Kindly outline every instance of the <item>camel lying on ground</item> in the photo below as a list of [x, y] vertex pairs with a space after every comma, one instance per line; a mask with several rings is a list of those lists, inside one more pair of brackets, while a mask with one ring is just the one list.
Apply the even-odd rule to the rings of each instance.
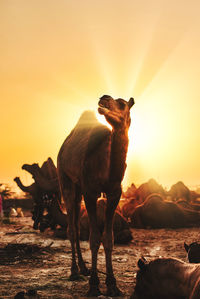
[[[48, 228], [50, 228], [55, 231], [58, 225], [60, 227], [60, 231], [56, 233], [60, 232], [62, 237], [62, 230], [66, 231], [65, 232], [65, 238], [68, 224], [68, 219], [67, 214], [63, 213], [63, 211], [60, 204], [59, 198], [54, 194], [47, 194], [41, 198], [39, 207], [43, 208], [42, 209], [42, 215], [39, 220], [39, 228], [41, 232], [43, 232]], [[44, 209], [46, 212], [45, 216], [44, 214]]]
[[186, 263], [180, 260], [172, 258], [159, 258], [152, 261], [148, 263], [144, 258], [140, 258], [138, 262], [139, 271], [137, 272], [135, 289], [132, 295], [131, 294], [131, 299], [196, 299], [200, 299], [200, 265], [196, 264], [192, 264]]
[[[42, 217], [40, 221], [39, 228], [41, 232], [42, 232], [48, 228], [54, 229], [55, 236], [66, 239], [68, 237], [67, 234], [68, 219], [67, 214], [63, 213], [57, 198], [50, 197], [48, 198], [44, 198], [41, 204], [46, 210], [47, 214]], [[132, 236], [128, 222], [125, 219], [118, 210], [116, 210], [114, 216], [113, 228], [114, 236], [114, 244], [127, 244], [132, 240]], [[80, 240], [85, 241], [89, 241], [89, 220], [86, 208], [83, 206], [81, 210], [80, 217]], [[106, 199], [99, 199], [97, 202], [97, 208], [98, 226], [100, 231], [103, 231], [104, 223], [105, 219]]]
[[[159, 195], [165, 196], [166, 192], [161, 185], [160, 185], [153, 179], [151, 179], [147, 182], [142, 184], [137, 188], [133, 186], [133, 187], [128, 189], [127, 192], [123, 193], [127, 196], [125, 197], [128, 198], [127, 195], [131, 195], [131, 197], [129, 197], [128, 201], [127, 200], [121, 208], [121, 210], [123, 215], [126, 219], [130, 219], [130, 218], [134, 211], [136, 207], [144, 202], [147, 197], [154, 193], [161, 194]], [[135, 191], [131, 194], [131, 190], [133, 191]]]
[[194, 191], [192, 191], [181, 181], [180, 181], [173, 185], [172, 185], [170, 189], [167, 194], [171, 197], [171, 200], [176, 201], [180, 199], [184, 200], [188, 202], [190, 202], [194, 201], [198, 198], [200, 198], [200, 194]]
[[188, 245], [187, 243], [184, 243], [184, 247], [187, 253], [188, 259], [189, 262], [192, 263], [200, 263], [200, 244], [198, 242], [194, 242]]
[[[114, 213], [120, 199], [121, 193], [121, 182], [124, 176], [126, 165], [126, 158], [128, 146], [128, 130], [131, 122], [130, 115], [130, 110], [134, 103], [132, 97], [128, 102], [120, 98], [115, 100], [109, 96], [105, 95], [100, 98], [98, 112], [103, 115], [112, 128], [112, 130], [98, 122], [93, 112], [87, 111], [82, 114], [77, 124], [70, 134], [64, 142], [59, 152], [57, 162], [59, 179], [62, 193], [65, 202], [68, 215], [68, 235], [71, 242], [72, 254], [71, 279], [79, 279], [79, 268], [81, 274], [88, 275], [89, 272], [82, 257], [79, 239], [79, 225], [80, 203], [83, 194], [89, 219], [90, 227], [90, 247], [92, 255], [92, 266], [90, 275], [88, 296], [97, 296], [101, 294], [99, 287], [99, 280], [97, 272], [97, 260], [98, 252], [101, 242], [103, 243], [106, 259], [106, 274], [107, 296], [119, 296], [121, 293], [116, 284], [116, 280], [113, 273], [112, 260], [113, 238], [113, 232], [112, 230]], [[102, 234], [99, 230], [97, 221], [96, 202], [102, 191], [106, 195], [107, 201], [104, 230]], [[76, 251], [78, 259], [78, 267], [76, 260]]]
[[163, 185], [158, 184], [155, 179], [149, 179], [147, 182], [142, 184], [136, 189], [135, 194], [136, 199], [140, 204], [144, 202], [148, 196], [149, 196], [154, 193], [160, 194], [161, 196], [165, 196], [166, 194], [166, 192], [162, 186]]
[[14, 180], [17, 184], [20, 189], [25, 192], [29, 194], [33, 197], [34, 203], [33, 217], [34, 223], [33, 225], [34, 229], [38, 229], [38, 227], [43, 216], [44, 208], [42, 204], [43, 200], [41, 199], [46, 196], [53, 196], [60, 197], [60, 194], [58, 182], [57, 171], [55, 166], [51, 158], [48, 158], [42, 165], [41, 169], [38, 164], [34, 163], [35, 164], [23, 164], [22, 168], [31, 174], [35, 182], [29, 186], [24, 186], [19, 177], [16, 177]]
[[143, 204], [137, 206], [131, 217], [131, 227], [140, 228], [174, 228], [187, 227], [200, 226], [200, 212], [190, 209], [186, 209], [173, 202], [163, 200], [166, 199], [159, 194], [153, 194], [148, 197]]

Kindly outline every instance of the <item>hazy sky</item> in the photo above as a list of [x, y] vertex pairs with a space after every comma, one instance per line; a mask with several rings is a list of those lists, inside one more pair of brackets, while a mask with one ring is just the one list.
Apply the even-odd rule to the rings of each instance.
[[200, 1], [140, 0], [107, 1], [87, 0], [55, 0], [0, 0], [0, 37], [1, 41], [0, 54], [0, 96], [1, 106], [0, 123], [1, 133], [0, 156], [0, 182], [10, 183], [14, 187], [13, 177], [20, 176], [25, 185], [31, 183], [31, 177], [20, 169], [22, 164], [37, 162], [41, 165], [50, 155], [55, 163], [60, 146], [75, 124], [84, 109], [97, 109], [98, 98], [105, 94], [126, 99], [133, 96], [136, 103], [131, 112], [132, 119], [127, 171], [123, 184], [127, 186], [133, 182], [139, 184], [153, 177], [166, 187], [180, 180], [191, 187], [200, 183], [200, 114], [200, 5]]

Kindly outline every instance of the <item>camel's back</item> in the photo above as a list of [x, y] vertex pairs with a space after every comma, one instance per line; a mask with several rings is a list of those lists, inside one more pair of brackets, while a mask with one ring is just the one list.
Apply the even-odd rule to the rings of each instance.
[[[108, 128], [97, 121], [95, 114], [91, 111], [85, 111], [81, 116], [78, 122], [75, 127], [70, 134], [66, 139], [63, 144], [58, 155], [58, 169], [63, 172], [75, 183], [80, 182], [85, 163], [85, 159], [94, 156], [96, 152], [98, 157], [98, 152], [101, 147], [102, 151], [102, 144], [105, 144], [106, 147], [105, 152], [107, 156], [109, 155], [110, 151], [110, 142], [106, 141], [111, 139], [111, 132]], [[103, 158], [109, 160], [108, 156]]]

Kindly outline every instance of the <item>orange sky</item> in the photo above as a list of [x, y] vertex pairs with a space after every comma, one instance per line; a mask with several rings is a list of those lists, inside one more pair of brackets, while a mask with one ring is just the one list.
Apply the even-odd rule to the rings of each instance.
[[121, 97], [127, 100], [134, 95], [136, 104], [132, 109], [132, 123], [130, 131], [130, 145], [128, 155], [128, 167], [123, 184], [126, 186], [133, 182], [139, 184], [153, 177], [166, 187], [180, 180], [189, 186], [200, 185], [200, 130], [200, 90], [199, 86], [200, 70], [200, 21], [199, 17], [200, 5], [199, 1], [131, 0], [120, 1], [90, 0], [79, 1], [25, 0], [1, 0], [0, 5], [0, 35], [1, 39], [0, 58], [0, 76], [1, 112], [0, 121], [1, 133], [0, 156], [0, 182], [10, 183], [14, 188], [13, 177], [20, 176], [25, 185], [31, 183], [31, 177], [20, 169], [22, 164], [36, 162], [40, 164], [50, 156], [56, 164], [57, 154], [62, 143], [73, 127], [84, 109], [97, 109], [98, 98], [104, 94], [109, 94], [114, 97]]

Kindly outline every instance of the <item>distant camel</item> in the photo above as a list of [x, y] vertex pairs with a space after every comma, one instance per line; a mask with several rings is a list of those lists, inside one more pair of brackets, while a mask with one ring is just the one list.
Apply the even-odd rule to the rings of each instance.
[[135, 290], [134, 291], [130, 298], [133, 299], [182, 299], [200, 299], [200, 265], [194, 264], [186, 263], [180, 260], [173, 258], [159, 258], [152, 261], [148, 263], [144, 258], [140, 258], [138, 262], [139, 269], [137, 273]]
[[[68, 223], [68, 218], [66, 214], [64, 214], [56, 197], [48, 197], [48, 196], [41, 199], [41, 207], [43, 207], [47, 210], [47, 214], [43, 216], [40, 222], [39, 228], [41, 232], [45, 231], [49, 227], [55, 231], [55, 236], [63, 238], [67, 238], [67, 231], [66, 231]], [[125, 244], [129, 243], [132, 239], [132, 235], [130, 230], [129, 225], [125, 219], [117, 209], [116, 210], [114, 216], [113, 228], [114, 236], [114, 244]], [[84, 206], [81, 211], [80, 222], [80, 240], [85, 241], [89, 241], [89, 221], [87, 211]], [[97, 202], [97, 206], [98, 224], [99, 230], [102, 231], [103, 229], [105, 218], [106, 201], [103, 199], [99, 199]], [[58, 230], [55, 227], [60, 226]]]
[[[68, 213], [68, 235], [71, 242], [72, 254], [71, 279], [79, 279], [78, 269], [75, 252], [77, 251], [79, 269], [82, 274], [87, 275], [89, 274], [82, 257], [79, 239], [79, 218], [81, 197], [84, 196], [85, 203], [89, 218], [90, 226], [90, 246], [92, 254], [92, 266], [89, 287], [88, 296], [97, 296], [101, 294], [99, 287], [99, 279], [97, 273], [97, 258], [100, 245], [102, 241], [104, 247], [106, 259], [106, 274], [107, 296], [119, 296], [121, 293], [116, 284], [116, 280], [113, 273], [112, 262], [113, 234], [112, 230], [114, 213], [120, 199], [121, 193], [121, 182], [124, 176], [126, 165], [126, 158], [128, 146], [128, 130], [131, 122], [130, 115], [130, 109], [134, 103], [133, 97], [127, 102], [120, 98], [116, 100], [109, 96], [105, 95], [100, 98], [98, 112], [104, 115], [107, 121], [112, 126], [112, 131], [98, 122], [93, 112], [87, 111], [82, 114], [77, 124], [70, 134], [63, 143], [58, 155], [58, 172], [61, 189]], [[98, 229], [96, 207], [97, 198], [100, 197], [101, 192], [106, 193], [107, 203], [104, 231], [102, 235]]]
[[134, 183], [132, 183], [130, 187], [128, 187], [126, 191], [122, 192], [122, 198], [127, 198], [125, 199], [133, 198], [135, 195], [135, 193], [137, 189]]
[[40, 219], [40, 223], [39, 228], [41, 232], [43, 232], [49, 227], [54, 230], [57, 226], [58, 225], [60, 226], [61, 230], [65, 230], [65, 238], [66, 236], [66, 232], [68, 224], [68, 219], [67, 214], [63, 213], [59, 200], [59, 198], [54, 194], [47, 194], [41, 198], [40, 201], [41, 202], [39, 206], [43, 209], [46, 209], [47, 213], [46, 215], [41, 214], [43, 215]]
[[165, 196], [165, 191], [162, 186], [157, 183], [154, 179], [149, 179], [148, 181], [142, 184], [141, 184], [137, 189], [133, 183], [124, 194], [127, 199], [128, 197], [128, 201], [127, 201], [122, 205], [121, 209], [122, 213], [125, 218], [130, 219], [130, 218], [137, 206], [143, 203], [147, 197], [154, 193], [159, 194], [162, 196]]
[[168, 191], [168, 195], [170, 195], [172, 200], [176, 201], [180, 199], [184, 199], [189, 202], [191, 201], [191, 196], [189, 188], [181, 181], [180, 181], [175, 184], [171, 186], [170, 190]]
[[22, 167], [22, 168], [30, 173], [38, 186], [43, 190], [48, 192], [49, 191], [59, 191], [59, 186], [58, 181], [57, 170], [51, 158], [48, 158], [48, 160], [44, 162], [41, 168], [39, 166], [37, 163], [29, 164], [24, 164]]
[[48, 196], [53, 196], [53, 194], [59, 197], [60, 197], [59, 187], [56, 167], [55, 166], [51, 158], [48, 158], [42, 165], [41, 169], [38, 164], [34, 163], [35, 164], [24, 164], [21, 168], [27, 171], [32, 175], [35, 182], [29, 186], [24, 186], [19, 177], [16, 177], [14, 180], [17, 184], [20, 189], [25, 192], [29, 194], [33, 197], [34, 202], [34, 206], [33, 217], [34, 223], [33, 225], [34, 229], [38, 229], [38, 226], [43, 216], [44, 207], [41, 205], [42, 201], [41, 202], [42, 197], [48, 194]]
[[138, 203], [140, 204], [145, 201], [146, 198], [150, 195], [154, 193], [160, 194], [161, 196], [165, 196], [166, 192], [162, 186], [163, 185], [158, 184], [155, 179], [150, 179], [145, 183], [141, 184], [136, 190], [135, 193], [135, 197]]
[[192, 209], [186, 209], [173, 202], [167, 201], [163, 199], [166, 199], [159, 194], [152, 194], [148, 197], [147, 197], [143, 204], [137, 206], [131, 217], [131, 226], [138, 228], [149, 228], [147, 227], [155, 228], [176, 228], [185, 227], [200, 226], [200, 212]]

